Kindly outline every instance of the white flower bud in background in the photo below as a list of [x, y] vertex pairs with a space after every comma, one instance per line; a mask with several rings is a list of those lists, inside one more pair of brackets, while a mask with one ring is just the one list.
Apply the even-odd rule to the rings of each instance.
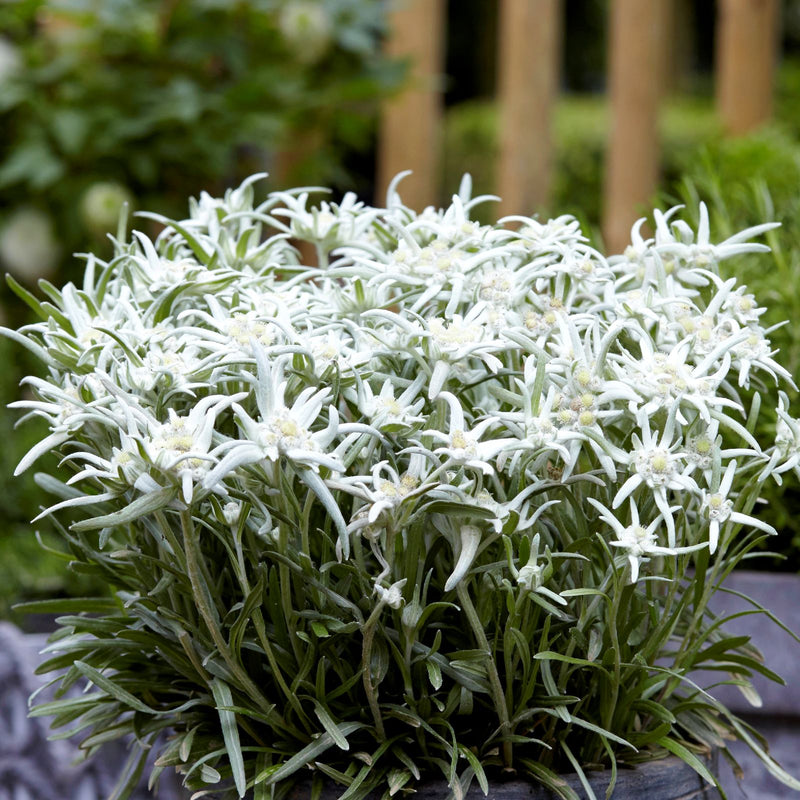
[[57, 265], [60, 249], [54, 234], [50, 218], [47, 214], [37, 209], [23, 208], [12, 213], [0, 228], [0, 264], [18, 277], [27, 282], [33, 282], [50, 274]]
[[14, 77], [21, 70], [21, 60], [18, 49], [6, 38], [0, 36], [0, 86], [10, 78]]
[[319, 60], [330, 46], [332, 37], [332, 20], [321, 2], [317, 0], [295, 0], [286, 4], [281, 11], [279, 19], [279, 28], [289, 45], [295, 50], [298, 60], [305, 63], [312, 63]]
[[241, 512], [241, 504], [234, 501], [226, 503], [222, 510], [224, 518], [227, 524], [232, 527], [238, 523]]
[[379, 602], [384, 604], [395, 610], [399, 609], [403, 601], [402, 590], [408, 579], [403, 579], [391, 585], [388, 589], [377, 583], [375, 585], [375, 592], [378, 596]]
[[134, 198], [130, 191], [124, 185], [114, 182], [96, 182], [89, 187], [84, 194], [81, 201], [81, 217], [87, 229], [96, 236], [102, 236], [109, 232], [115, 232], [123, 205], [127, 203], [132, 207]]

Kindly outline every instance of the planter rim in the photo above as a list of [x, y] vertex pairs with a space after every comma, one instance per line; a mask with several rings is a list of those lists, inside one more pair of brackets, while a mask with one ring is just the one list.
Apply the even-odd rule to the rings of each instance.
[[[644, 796], [649, 800], [689, 800], [718, 797], [715, 788], [709, 784], [691, 767], [677, 757], [672, 755], [645, 761], [633, 767], [619, 766], [613, 797], [621, 799], [638, 800]], [[464, 796], [465, 800], [550, 800], [556, 796], [540, 784], [527, 780], [513, 779], [489, 782], [489, 793], [485, 797], [475, 779]], [[443, 780], [422, 782], [415, 785], [417, 796], [430, 800], [445, 800], [452, 795]], [[611, 770], [599, 770], [586, 772], [587, 779], [598, 798], [603, 797], [611, 779]], [[311, 796], [311, 786], [309, 782], [296, 786], [288, 796], [289, 800], [308, 800]], [[346, 790], [343, 786], [325, 785], [319, 800], [336, 800]], [[585, 793], [577, 773], [568, 773], [560, 776], [568, 786], [584, 797]], [[718, 754], [715, 750], [704, 762], [712, 773], [717, 774]], [[369, 795], [367, 800], [379, 800], [383, 793], [382, 789]]]

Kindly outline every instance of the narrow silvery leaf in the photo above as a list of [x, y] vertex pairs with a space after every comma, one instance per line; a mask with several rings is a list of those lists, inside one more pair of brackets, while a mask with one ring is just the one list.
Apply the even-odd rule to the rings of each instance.
[[299, 473], [301, 479], [316, 495], [330, 515], [338, 534], [338, 544], [344, 558], [348, 558], [350, 551], [349, 537], [346, 524], [338, 505], [330, 490], [318, 473], [311, 470], [304, 470]]
[[481, 539], [481, 530], [475, 526], [469, 525], [462, 525], [460, 529], [460, 550], [457, 562], [453, 572], [448, 579], [445, 585], [445, 591], [451, 591], [457, 586], [466, 574], [472, 564], [478, 549]]
[[246, 778], [237, 722], [234, 712], [229, 709], [234, 705], [230, 688], [228, 684], [218, 678], [214, 678], [211, 683], [211, 688], [218, 711], [227, 753], [229, 758], [236, 788], [240, 798], [244, 797], [246, 789]]
[[135, 500], [119, 511], [91, 519], [77, 522], [73, 524], [72, 528], [77, 531], [85, 531], [126, 524], [134, 521], [147, 514], [165, 507], [175, 496], [175, 491], [172, 487], [162, 489], [140, 497]]

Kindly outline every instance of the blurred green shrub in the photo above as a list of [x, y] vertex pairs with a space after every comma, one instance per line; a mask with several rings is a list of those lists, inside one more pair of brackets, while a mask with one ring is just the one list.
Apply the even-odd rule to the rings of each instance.
[[[610, 120], [607, 106], [602, 96], [567, 96], [561, 98], [556, 105], [553, 137], [556, 161], [550, 210], [573, 214], [591, 227], [599, 225], [605, 150]], [[457, 185], [463, 171], [472, 174], [476, 191], [483, 193], [495, 192], [494, 169], [498, 152], [498, 116], [495, 103], [491, 101], [475, 101], [454, 106], [447, 112], [444, 130], [443, 186], [450, 188]], [[662, 172], [668, 182], [677, 178], [688, 155], [700, 145], [718, 136], [718, 129], [710, 104], [706, 101], [681, 97], [667, 102], [661, 121], [663, 148]], [[493, 212], [489, 205], [483, 208], [487, 222]]]
[[[21, 0], [0, 5], [0, 232], [21, 224], [47, 226], [54, 232], [53, 247], [30, 256], [29, 272], [47, 272], [77, 249], [102, 246], [123, 200], [164, 213], [183, 215], [186, 197], [205, 189], [214, 192], [252, 172], [271, 167], [276, 151], [290, 149], [297, 153], [297, 170], [286, 179], [331, 183], [344, 180], [343, 153], [370, 145], [377, 101], [399, 83], [403, 67], [379, 55], [385, 13], [381, 0]], [[6, 236], [5, 267], [18, 267], [25, 257], [13, 247], [23, 233]]]

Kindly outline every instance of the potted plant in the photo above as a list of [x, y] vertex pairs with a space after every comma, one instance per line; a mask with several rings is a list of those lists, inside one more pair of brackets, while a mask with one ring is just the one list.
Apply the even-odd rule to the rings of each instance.
[[[311, 206], [307, 190], [275, 192], [253, 207], [253, 178], [219, 200], [203, 194], [182, 222], [155, 216], [164, 229], [155, 241], [121, 223], [110, 262], [87, 255], [83, 286], [40, 284], [45, 301], [11, 283], [42, 320], [7, 334], [41, 358], [48, 374], [25, 380], [31, 395], [13, 405], [48, 421], [51, 432], [24, 457], [19, 472], [53, 449], [63, 456], [58, 472], [36, 477], [57, 501], [42, 513], [57, 519], [75, 569], [102, 576], [114, 595], [67, 602], [43, 670], [62, 670], [62, 690], [87, 682], [86, 693], [58, 698], [33, 710], [81, 733], [88, 753], [129, 734], [136, 742], [126, 773], [131, 787], [149, 750], [156, 749], [155, 775], [175, 767], [192, 790], [234, 796], [382, 797], [438, 783], [456, 798], [475, 791], [518, 792], [520, 779], [568, 798], [612, 791], [671, 754], [697, 774], [695, 789], [715, 780], [711, 758], [733, 738], [744, 740], [782, 782], [800, 788], [770, 757], [758, 736], [691, 675], [708, 668], [752, 698], [750, 675], [775, 676], [744, 637], [729, 636], [708, 603], [723, 579], [771, 530], [753, 512], [762, 483], [797, 459], [798, 428], [784, 407], [777, 444], [754, 439], [764, 379], [792, 382], [772, 353], [756, 300], [733, 280], [718, 277], [719, 260], [768, 248], [749, 240], [772, 227], [767, 223], [713, 244], [703, 207], [696, 234], [673, 211], [655, 213], [655, 236], [644, 239], [639, 222], [624, 255], [608, 258], [588, 245], [574, 219], [511, 218], [491, 227], [474, 223], [468, 178], [445, 211], [406, 209], [393, 183], [384, 208], [370, 208], [352, 196]], [[301, 262], [295, 240], [314, 246], [315, 264]]]

